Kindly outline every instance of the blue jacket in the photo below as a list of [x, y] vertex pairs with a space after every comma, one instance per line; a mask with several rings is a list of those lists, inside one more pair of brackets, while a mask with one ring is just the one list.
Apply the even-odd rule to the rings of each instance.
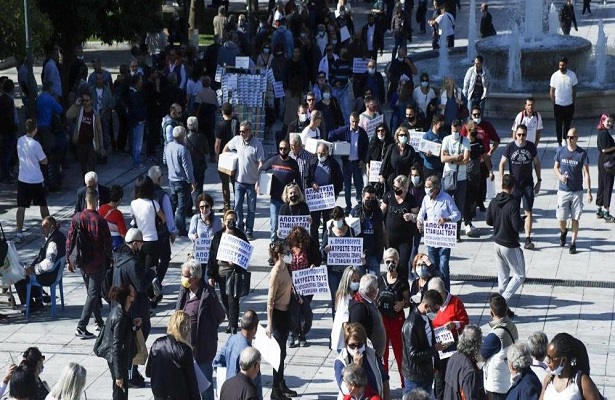
[[[440, 155], [436, 155], [428, 156], [423, 152], [419, 152], [424, 161], [424, 167], [429, 168], [429, 169], [442, 172], [443, 166]], [[423, 139], [441, 144], [444, 137], [443, 131], [438, 134], [434, 133], [431, 128], [423, 135]]]
[[[236, 375], [240, 372], [239, 359], [241, 352], [247, 347], [251, 347], [252, 345], [242, 333], [238, 332], [230, 337], [216, 356], [213, 362], [213, 367], [226, 367], [226, 379], [227, 381]], [[260, 371], [253, 381], [258, 390], [259, 400], [262, 400], [262, 379]]]
[[[342, 141], [351, 142], [351, 136], [350, 125], [346, 125], [330, 131], [329, 130], [328, 137], [328, 141], [333, 142], [338, 141]], [[362, 127], [358, 127], [359, 136], [358, 141], [358, 160], [362, 161], [366, 159], [369, 144], [369, 140], [368, 136], [366, 132]], [[343, 164], [346, 164], [348, 161], [348, 156], [341, 156]]]
[[538, 400], [542, 390], [542, 384], [536, 375], [529, 366], [521, 372], [521, 378], [510, 388], [506, 396], [506, 400]]

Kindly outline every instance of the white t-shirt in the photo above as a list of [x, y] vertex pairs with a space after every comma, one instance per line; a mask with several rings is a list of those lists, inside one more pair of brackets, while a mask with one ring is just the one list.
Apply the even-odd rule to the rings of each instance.
[[438, 23], [439, 29], [439, 34], [446, 37], [454, 35], [454, 18], [450, 13], [446, 12], [436, 17], [435, 22]]
[[40, 144], [40, 143], [26, 135], [19, 137], [17, 144], [17, 149], [19, 161], [19, 171], [18, 180], [21, 182], [31, 184], [38, 184], [44, 182], [44, 178], [40, 166], [40, 161], [47, 159]]
[[308, 138], [312, 138], [321, 139], [319, 127], [314, 129], [316, 130], [312, 130], [308, 124], [303, 130], [300, 134], [301, 139], [303, 144], [305, 145]]
[[[456, 155], [463, 154], [464, 151], [470, 151], [470, 145], [469, 140], [465, 137], [460, 135], [460, 140], [453, 140], [452, 134], [445, 137], [442, 142], [442, 152], [447, 151], [448, 155]], [[457, 173], [457, 180], [460, 181], [466, 180], [466, 165], [460, 165], [452, 164], [448, 162], [444, 164], [444, 171], [451, 170], [455, 170], [458, 166]]]
[[143, 234], [143, 241], [149, 242], [158, 240], [158, 238], [155, 221], [155, 214], [160, 210], [160, 206], [156, 200], [152, 200], [141, 198], [131, 201], [130, 207], [131, 213], [133, 217], [133, 222]]
[[568, 106], [573, 104], [573, 87], [578, 84], [577, 75], [571, 70], [569, 68], [565, 74], [561, 73], [559, 70], [552, 74], [549, 85], [555, 89], [555, 104], [561, 106]]
[[543, 130], [543, 124], [541, 115], [537, 111], [531, 116], [526, 115], [525, 111], [521, 111], [521, 112], [517, 114], [511, 129], [513, 132], [517, 130], [518, 125], [522, 124], [526, 125], [527, 129], [527, 140], [536, 143], [536, 136], [537, 130]]
[[425, 95], [421, 90], [420, 86], [414, 89], [413, 94], [413, 99], [425, 115], [427, 115], [427, 106], [432, 100], [436, 98], [435, 92], [431, 87]]

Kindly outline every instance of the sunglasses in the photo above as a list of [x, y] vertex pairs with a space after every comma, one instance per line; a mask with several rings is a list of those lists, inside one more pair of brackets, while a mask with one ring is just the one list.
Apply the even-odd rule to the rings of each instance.
[[310, 102], [314, 100], [314, 98], [307, 98], [306, 101]]
[[364, 346], [364, 343], [350, 343], [346, 346], [348, 346], [348, 348], [353, 349], [353, 350], [358, 349]]
[[523, 137], [527, 136], [527, 134], [516, 134], [517, 137]]
[[399, 134], [396, 136], [401, 137], [406, 137], [409, 135], [405, 134]]

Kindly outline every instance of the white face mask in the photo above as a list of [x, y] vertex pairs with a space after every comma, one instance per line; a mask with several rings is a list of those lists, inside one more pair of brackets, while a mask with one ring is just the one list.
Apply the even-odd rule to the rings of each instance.
[[475, 118], [472, 118], [473, 120], [476, 124], [481, 124], [479, 123], [483, 120], [479, 117]]
[[302, 122], [302, 123], [307, 121], [308, 119], [308, 115], [307, 113], [303, 113], [299, 115], [299, 121]]
[[406, 144], [408, 140], [407, 136], [400, 136], [398, 139], [400, 144], [404, 145]]
[[374, 75], [375, 73], [375, 68], [368, 68], [368, 72], [370, 75]]
[[560, 376], [564, 368], [563, 363], [561, 359], [560, 364], [555, 370], [550, 371], [550, 374], [553, 376]]
[[283, 261], [287, 264], [291, 264], [292, 260], [292, 255], [290, 254], [284, 254], [283, 259]]
[[327, 100], [331, 98], [331, 93], [328, 92], [324, 92], [322, 95], [323, 99]]
[[360, 346], [362, 347], [356, 349], [352, 349], [347, 346], [347, 351], [349, 354], [350, 355], [354, 357], [355, 356], [364, 353], [365, 349], [365, 345]]
[[452, 137], [454, 140], [458, 140], [460, 136], [460, 133], [458, 132], [452, 132]]
[[437, 314], [436, 312], [430, 311], [426, 313], [426, 315], [430, 320], [434, 320], [436, 318]]
[[420, 177], [418, 176], [413, 176], [412, 175], [411, 180], [414, 186], [418, 186], [420, 183]]
[[320, 155], [319, 157], [318, 155], [318, 160], [322, 163], [323, 163], [327, 160], [327, 156], [325, 155]]
[[337, 220], [333, 223], [335, 223], [335, 227], [338, 229], [341, 229], [344, 225], [344, 220]]
[[434, 187], [430, 188], [425, 187], [425, 192], [428, 197], [432, 197], [431, 196], [433, 193], [433, 188]]

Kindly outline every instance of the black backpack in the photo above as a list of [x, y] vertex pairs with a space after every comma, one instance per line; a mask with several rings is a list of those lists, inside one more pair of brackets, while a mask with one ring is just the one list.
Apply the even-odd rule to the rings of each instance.
[[83, 213], [79, 213], [77, 220], [80, 221], [76, 224], [72, 233], [71, 242], [73, 246], [68, 255], [68, 259], [71, 265], [77, 268], [84, 268], [90, 258], [89, 244], [90, 246], [88, 235], [84, 225]]
[[380, 279], [384, 281], [384, 290], [380, 290], [377, 301], [378, 307], [383, 316], [391, 318], [395, 317], [396, 312], [395, 312], [394, 308], [397, 298], [393, 290], [392, 285], [390, 285], [385, 281], [383, 279], [381, 275]]

